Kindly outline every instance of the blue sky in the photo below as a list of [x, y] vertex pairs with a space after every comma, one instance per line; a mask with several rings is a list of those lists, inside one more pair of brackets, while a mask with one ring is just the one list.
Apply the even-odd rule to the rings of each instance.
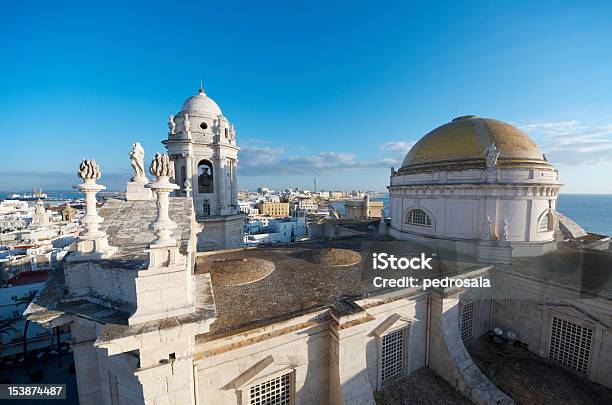
[[560, 171], [565, 193], [612, 193], [612, 11], [611, 2], [359, 2], [140, 2], [25, 2], [5, 3], [0, 33], [3, 39], [0, 68], [0, 137], [3, 147], [0, 162], [0, 191], [20, 191], [36, 186], [49, 190], [67, 189], [78, 181], [74, 174], [81, 157], [97, 158], [103, 173], [101, 183], [118, 191], [131, 175], [127, 154], [133, 141], [141, 141], [149, 157], [163, 148], [160, 142], [166, 135], [168, 114], [177, 112], [185, 99], [196, 92], [201, 77], [208, 93], [236, 126], [240, 146], [239, 179], [241, 188], [298, 186], [310, 187], [315, 176], [321, 188], [385, 190], [390, 166], [398, 166], [411, 144], [429, 131], [458, 115], [474, 114], [500, 119], [522, 127], [535, 139]]

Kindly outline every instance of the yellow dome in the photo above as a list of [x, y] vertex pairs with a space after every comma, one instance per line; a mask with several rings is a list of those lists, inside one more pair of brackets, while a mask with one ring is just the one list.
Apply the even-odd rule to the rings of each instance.
[[509, 124], [496, 120], [469, 115], [453, 119], [450, 123], [441, 126], [428, 133], [415, 144], [408, 153], [403, 162], [400, 170], [404, 172], [474, 168], [485, 168], [485, 150], [493, 142], [500, 152], [498, 160], [498, 166], [531, 165], [544, 165], [549, 166], [535, 143], [521, 130]]

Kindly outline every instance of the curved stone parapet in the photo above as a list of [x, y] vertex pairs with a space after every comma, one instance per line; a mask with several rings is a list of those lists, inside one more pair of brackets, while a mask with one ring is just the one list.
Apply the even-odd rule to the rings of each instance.
[[445, 297], [443, 293], [432, 292], [431, 299], [431, 317], [430, 346], [429, 350], [430, 356], [430, 367], [457, 389], [476, 404], [514, 404], [513, 400], [493, 384], [480, 370], [472, 360], [461, 338], [459, 327], [459, 299], [457, 295]]

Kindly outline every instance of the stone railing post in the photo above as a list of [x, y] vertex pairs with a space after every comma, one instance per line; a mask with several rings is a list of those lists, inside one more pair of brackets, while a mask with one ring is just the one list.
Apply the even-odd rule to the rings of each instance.
[[77, 258], [107, 257], [113, 254], [116, 248], [108, 245], [107, 235], [102, 231], [99, 230], [99, 224], [103, 222], [103, 218], [98, 215], [96, 194], [100, 191], [105, 189], [104, 185], [97, 184], [95, 181], [101, 177], [101, 173], [95, 160], [84, 159], [81, 163], [77, 174], [83, 181], [84, 183], [72, 186], [85, 194], [86, 210], [82, 222], [85, 229], [79, 236], [77, 240]]
[[178, 226], [169, 217], [169, 194], [173, 191], [179, 189], [179, 186], [170, 182], [170, 177], [174, 175], [174, 167], [167, 154], [158, 154], [157, 152], [150, 166], [150, 173], [157, 177], [155, 182], [145, 185], [150, 188], [157, 194], [157, 220], [149, 226], [154, 230], [157, 237], [149, 247], [153, 248], [175, 246], [177, 242], [172, 236], [172, 231]]

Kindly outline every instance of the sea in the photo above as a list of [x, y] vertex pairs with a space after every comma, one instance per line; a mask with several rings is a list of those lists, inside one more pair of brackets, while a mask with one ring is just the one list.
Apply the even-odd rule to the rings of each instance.
[[[557, 202], [557, 210], [572, 219], [589, 232], [602, 235], [612, 235], [612, 195], [608, 194], [604, 195], [588, 194], [559, 194]], [[372, 201], [383, 201], [385, 212], [388, 216], [389, 210], [388, 204], [389, 200], [388, 196], [371, 198]], [[344, 201], [336, 201], [332, 204], [340, 214], [344, 214]]]

